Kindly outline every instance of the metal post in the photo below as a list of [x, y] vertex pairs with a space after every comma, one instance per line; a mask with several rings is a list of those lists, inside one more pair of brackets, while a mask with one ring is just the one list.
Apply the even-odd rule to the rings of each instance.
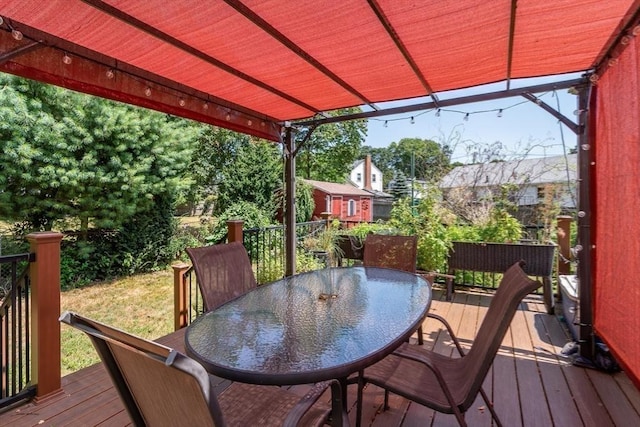
[[579, 331], [580, 337], [580, 356], [592, 361], [594, 354], [594, 344], [592, 309], [592, 263], [593, 251], [591, 239], [591, 225], [592, 221], [591, 198], [592, 155], [592, 143], [590, 134], [592, 130], [589, 126], [590, 118], [594, 112], [596, 90], [587, 85], [578, 87], [578, 123], [580, 131], [578, 135], [578, 180], [579, 184], [578, 203], [578, 242], [580, 249], [577, 253], [578, 264], [577, 271], [579, 287], [580, 323]]
[[289, 126], [285, 128], [284, 146], [285, 162], [285, 206], [284, 210], [285, 230], [285, 276], [291, 276], [295, 274], [296, 266], [296, 239], [295, 198], [295, 143], [292, 132], [292, 128]]

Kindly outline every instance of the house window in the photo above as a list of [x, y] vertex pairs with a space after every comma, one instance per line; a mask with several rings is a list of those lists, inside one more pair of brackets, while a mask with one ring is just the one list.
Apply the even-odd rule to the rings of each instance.
[[376, 174], [372, 174], [372, 182], [375, 183], [376, 181]]
[[331, 205], [331, 196], [329, 195], [328, 194], [325, 198], [325, 212], [332, 212]]
[[537, 198], [539, 202], [545, 199], [545, 188], [543, 187], [538, 187], [537, 190]]
[[347, 212], [347, 216], [354, 216], [356, 213], [356, 201], [352, 199], [350, 199], [349, 201], [348, 199]]
[[362, 175], [361, 173], [357, 173], [356, 176], [356, 180], [357, 182], [361, 182], [362, 180]]

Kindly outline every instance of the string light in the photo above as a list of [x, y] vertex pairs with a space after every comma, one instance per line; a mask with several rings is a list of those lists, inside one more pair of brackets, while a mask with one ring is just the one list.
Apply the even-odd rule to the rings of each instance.
[[[375, 118], [369, 119], [383, 122], [383, 127], [388, 127], [389, 122], [402, 121], [408, 121], [412, 124], [415, 124], [416, 117], [434, 111], [435, 117], [441, 117], [443, 112], [449, 112], [463, 115], [462, 120], [468, 122], [471, 114], [491, 113], [496, 114], [497, 118], [502, 118], [507, 110], [511, 109], [520, 105], [529, 103], [529, 100], [525, 100], [505, 107], [483, 110], [471, 111], [469, 112], [452, 109], [441, 108], [426, 110], [414, 115], [389, 119], [377, 119]], [[541, 98], [549, 94], [553, 97], [557, 97], [555, 91], [552, 91], [541, 94], [532, 101], [538, 105], [544, 104]]]
[[63, 56], [62, 61], [64, 64], [68, 65], [72, 63], [72, 59], [66, 52]]
[[231, 114], [229, 113], [227, 113], [225, 117], [226, 120], [229, 121], [231, 120]]
[[115, 73], [113, 69], [109, 69], [105, 74], [108, 79], [113, 79], [115, 77]]
[[186, 101], [182, 98], [180, 98], [178, 103], [179, 103], [180, 106], [183, 107], [186, 105]]
[[253, 122], [252, 124], [252, 120], [248, 120], [247, 122], [247, 126], [252, 126]]
[[12, 30], [11, 35], [12, 33], [12, 37], [16, 40], [19, 41], [23, 39], [23, 35], [20, 31], [16, 30]]
[[209, 106], [209, 105], [206, 101], [203, 105], [203, 109], [206, 110], [208, 110]]
[[147, 97], [150, 97], [152, 93], [151, 89], [150, 87], [146, 87], [144, 92]]

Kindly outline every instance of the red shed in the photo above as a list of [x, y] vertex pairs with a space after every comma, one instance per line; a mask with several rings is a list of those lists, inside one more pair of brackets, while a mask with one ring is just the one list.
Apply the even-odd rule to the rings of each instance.
[[318, 217], [324, 212], [331, 212], [332, 217], [347, 221], [363, 221], [370, 222], [373, 218], [372, 200], [373, 196], [370, 192], [360, 189], [352, 185], [310, 180], [303, 180], [313, 187], [313, 195], [315, 203], [315, 207], [313, 215]]

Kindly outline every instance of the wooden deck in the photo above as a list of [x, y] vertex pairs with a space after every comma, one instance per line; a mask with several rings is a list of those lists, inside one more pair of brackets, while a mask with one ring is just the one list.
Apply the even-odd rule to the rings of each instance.
[[[494, 401], [496, 409], [505, 426], [640, 426], [640, 393], [623, 373], [610, 374], [574, 366], [559, 352], [569, 339], [566, 330], [557, 317], [546, 314], [541, 297], [529, 296], [518, 311], [486, 381], [485, 388]], [[0, 426], [130, 426], [130, 421], [101, 364], [74, 373], [63, 378], [64, 393], [38, 404], [28, 403], [0, 414]], [[457, 426], [453, 416], [443, 415], [393, 395], [390, 400], [391, 410], [381, 411], [383, 391], [375, 386], [367, 386], [364, 397], [363, 426]], [[463, 343], [468, 347], [491, 299], [491, 294], [457, 291], [453, 302], [445, 302], [441, 291], [436, 291], [431, 311], [447, 318], [457, 332]], [[429, 320], [424, 323], [425, 346], [447, 354], [453, 354], [451, 342], [437, 324]], [[491, 426], [491, 416], [480, 397], [465, 416], [470, 426]], [[158, 340], [181, 349], [183, 333], [180, 331]], [[353, 384], [349, 389], [350, 417], [354, 425], [356, 388]], [[292, 388], [303, 394], [305, 385]], [[224, 388], [227, 382], [220, 379], [219, 388]]]

